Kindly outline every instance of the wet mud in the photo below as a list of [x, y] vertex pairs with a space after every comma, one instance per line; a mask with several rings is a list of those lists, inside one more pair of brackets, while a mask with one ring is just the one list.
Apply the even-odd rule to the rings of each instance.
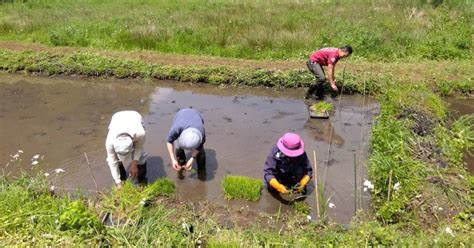
[[[147, 134], [145, 148], [149, 155], [147, 174], [149, 183], [160, 177], [168, 177], [175, 181], [180, 201], [205, 201], [272, 213], [287, 211], [290, 207], [281, 203], [264, 190], [261, 199], [256, 202], [234, 200], [225, 201], [221, 188], [221, 179], [227, 174], [242, 175], [263, 179], [263, 166], [267, 154], [282, 134], [288, 131], [299, 133], [305, 142], [306, 151], [313, 164], [313, 150], [317, 152], [318, 178], [320, 185], [324, 185], [325, 197], [336, 206], [328, 209], [328, 214], [334, 221], [348, 223], [354, 214], [354, 193], [356, 188], [360, 194], [359, 208], [368, 209], [370, 204], [369, 194], [361, 190], [366, 174], [365, 164], [373, 118], [378, 112], [378, 104], [372, 99], [362, 96], [347, 96], [331, 99], [335, 107], [328, 120], [310, 119], [306, 102], [302, 100], [303, 90], [285, 90], [245, 88], [240, 89], [170, 82], [162, 82], [150, 85], [131, 80], [81, 79], [54, 77], [33, 77], [18, 75], [0, 74], [0, 141], [0, 165], [6, 174], [14, 176], [23, 171], [32, 174], [40, 171], [49, 173], [49, 178], [57, 189], [81, 189], [85, 192], [93, 192], [110, 188], [113, 183], [105, 158], [104, 146], [108, 122], [115, 111], [133, 109], [143, 114]], [[172, 168], [166, 150], [166, 136], [176, 111], [189, 106], [200, 111], [204, 117], [207, 136], [205, 147], [207, 157], [206, 174], [199, 176], [194, 170], [184, 173], [182, 180]], [[314, 181], [310, 180], [307, 201], [314, 208], [315, 202]], [[23, 150], [22, 161], [10, 161], [10, 155], [15, 154], [19, 149]], [[31, 158], [36, 154], [45, 155], [38, 165], [31, 165]], [[357, 168], [357, 185], [355, 185], [354, 164]], [[65, 172], [55, 173], [57, 168], [63, 168]]]

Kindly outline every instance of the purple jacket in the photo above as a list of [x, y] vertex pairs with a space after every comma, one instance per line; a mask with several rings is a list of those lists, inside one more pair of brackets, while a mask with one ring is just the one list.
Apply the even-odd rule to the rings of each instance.
[[301, 176], [307, 175], [311, 177], [313, 170], [308, 158], [306, 152], [301, 155], [290, 160], [284, 158], [280, 158], [281, 153], [275, 144], [275, 146], [271, 150], [267, 157], [265, 164], [264, 171], [264, 178], [266, 183], [268, 184], [272, 178], [277, 178], [277, 180], [281, 180], [280, 178], [286, 177], [297, 176]]

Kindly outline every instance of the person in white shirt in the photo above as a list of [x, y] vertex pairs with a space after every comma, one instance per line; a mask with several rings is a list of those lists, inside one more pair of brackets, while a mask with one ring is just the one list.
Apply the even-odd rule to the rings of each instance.
[[[106, 140], [107, 162], [110, 168], [112, 176], [117, 187], [121, 187], [128, 176], [133, 178], [134, 184], [146, 184], [146, 163], [147, 155], [143, 148], [145, 141], [145, 131], [142, 117], [137, 111], [121, 111], [116, 113], [112, 116], [110, 124], [108, 128], [109, 130]], [[126, 171], [124, 166], [129, 167]]]

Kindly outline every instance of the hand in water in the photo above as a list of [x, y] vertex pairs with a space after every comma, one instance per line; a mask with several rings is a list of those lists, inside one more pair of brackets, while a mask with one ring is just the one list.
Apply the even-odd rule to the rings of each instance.
[[180, 171], [182, 167], [183, 166], [179, 165], [179, 163], [175, 160], [173, 160], [172, 163], [173, 170], [174, 168], [176, 171]]

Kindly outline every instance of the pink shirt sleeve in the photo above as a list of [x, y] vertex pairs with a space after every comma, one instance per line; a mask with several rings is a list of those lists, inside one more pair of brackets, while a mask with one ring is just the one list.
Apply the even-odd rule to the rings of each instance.
[[331, 65], [335, 65], [337, 61], [338, 60], [336, 56], [330, 56], [327, 61], [328, 61], [328, 65], [331, 64]]

